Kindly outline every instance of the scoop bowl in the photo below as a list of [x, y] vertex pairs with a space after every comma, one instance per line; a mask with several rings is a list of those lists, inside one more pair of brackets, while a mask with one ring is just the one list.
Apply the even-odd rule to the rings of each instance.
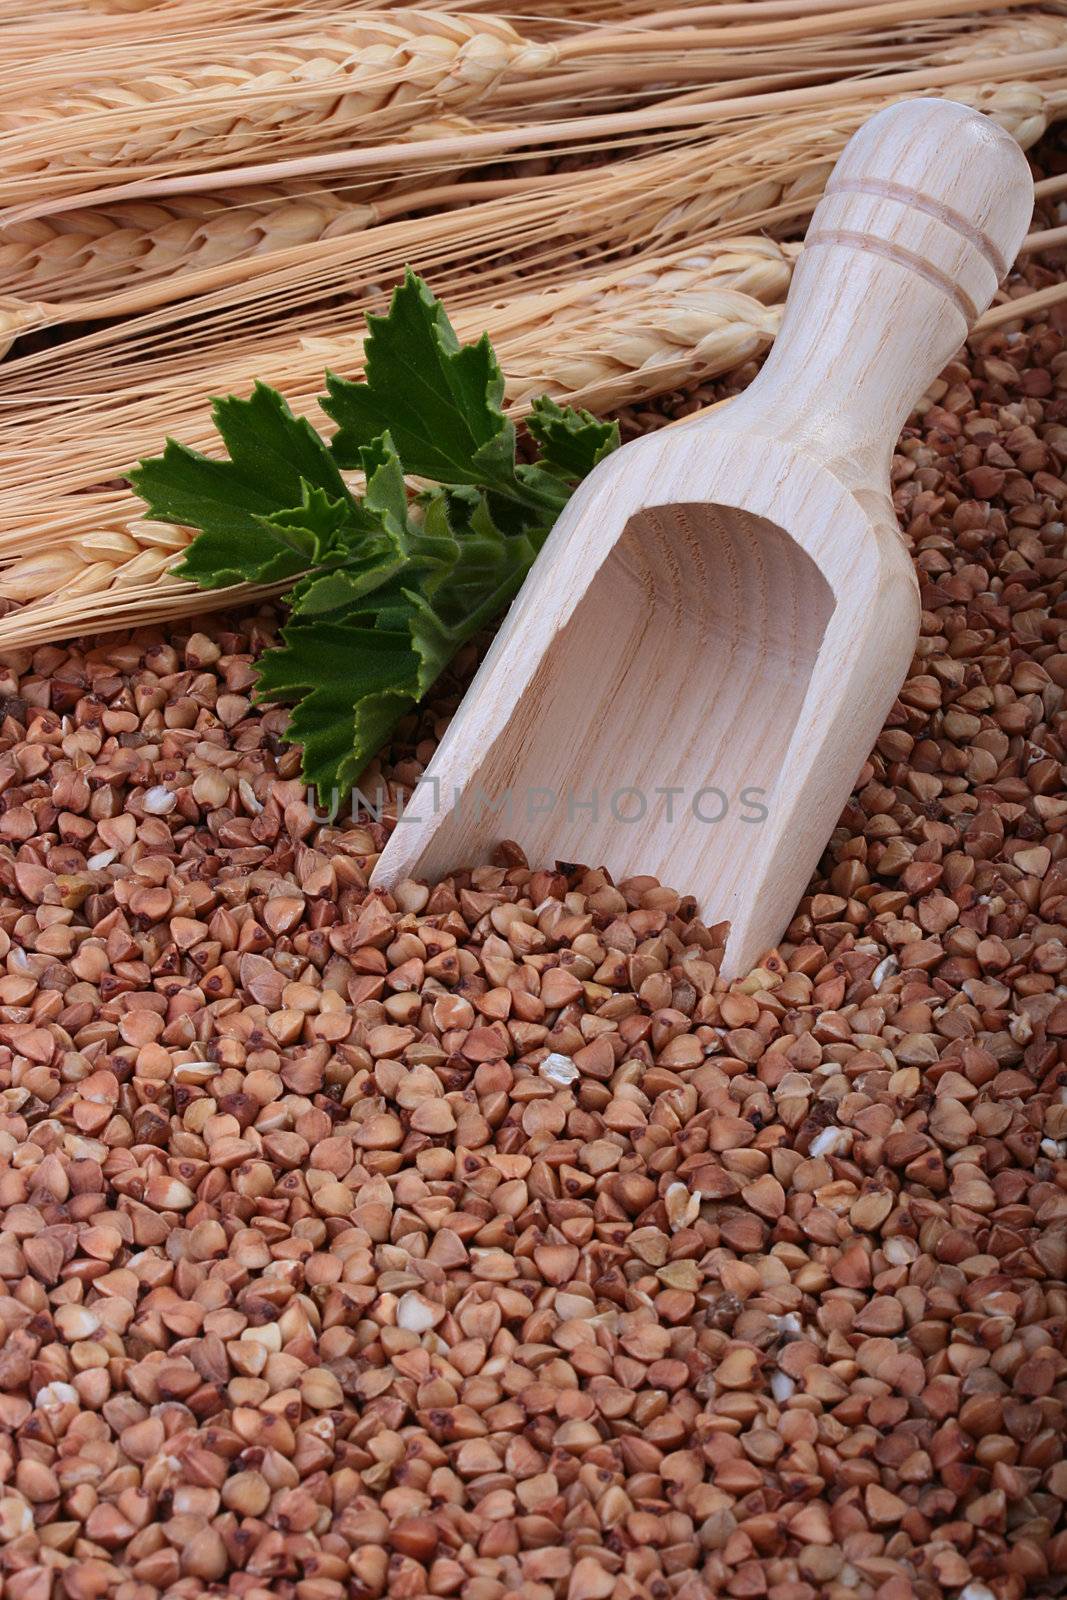
[[386, 888], [409, 876], [437, 877], [483, 859], [494, 838], [515, 837], [536, 865], [562, 860], [605, 866], [615, 878], [642, 871], [695, 896], [704, 914], [731, 923], [723, 969], [727, 977], [746, 970], [781, 937], [908, 670], [921, 617], [917, 583], [889, 498], [892, 446], [913, 404], [961, 344], [1018, 249], [1033, 207], [1032, 180], [1019, 147], [990, 120], [954, 102], [927, 99], [896, 104], [875, 116], [849, 141], [813, 217], [774, 349], [749, 390], [710, 416], [627, 444], [581, 484], [558, 521], [377, 865], [373, 882]]

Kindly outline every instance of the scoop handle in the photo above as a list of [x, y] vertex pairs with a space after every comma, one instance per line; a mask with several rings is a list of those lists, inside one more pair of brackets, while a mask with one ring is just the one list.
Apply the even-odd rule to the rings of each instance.
[[794, 275], [778, 338], [759, 378], [748, 392], [753, 413], [772, 420], [774, 434], [798, 439], [828, 462], [887, 457], [910, 410], [961, 344], [1015, 258], [1033, 209], [1033, 184], [1027, 161], [1016, 142], [989, 118], [953, 101], [923, 98], [899, 102], [876, 113], [850, 138], [814, 212]]

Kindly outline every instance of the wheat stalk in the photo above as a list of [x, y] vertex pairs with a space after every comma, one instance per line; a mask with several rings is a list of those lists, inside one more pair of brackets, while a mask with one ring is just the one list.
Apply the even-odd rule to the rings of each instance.
[[[91, 394], [52, 401], [32, 395], [20, 411], [13, 408], [1, 427], [0, 555], [26, 547], [29, 529], [44, 530], [45, 539], [98, 528], [98, 505], [89, 502], [109, 476], [121, 475], [137, 456], [156, 450], [168, 430], [200, 448], [209, 444], [213, 435], [204, 397], [212, 393], [245, 392], [257, 376], [278, 386], [297, 407], [312, 407], [321, 388], [324, 365], [349, 373], [361, 367], [363, 319], [326, 337], [294, 339], [281, 333], [259, 342], [255, 352], [222, 347], [188, 381], [180, 374], [161, 374], [146, 390], [132, 385], [115, 394], [106, 408]], [[742, 238], [719, 243], [700, 266], [700, 284], [710, 290], [730, 289], [758, 303], [780, 299], [789, 281], [788, 254], [770, 240]], [[486, 297], [452, 311], [457, 327], [470, 333], [486, 327], [501, 341], [521, 336], [528, 323], [530, 306], [551, 306], [558, 317], [569, 303], [590, 299], [624, 274], [591, 267], [576, 274], [573, 265], [566, 282], [548, 299], [541, 295]], [[50, 526], [46, 504], [50, 495], [77, 521], [58, 530]], [[31, 501], [25, 493], [32, 474], [38, 488]], [[102, 503], [113, 504], [114, 490], [107, 490]], [[515, 344], [500, 346], [514, 354]]]
[[[162, 25], [170, 33], [265, 20], [300, 22], [338, 9], [338, 0], [52, 0], [45, 14], [28, 18], [22, 0], [0, 0], [0, 48], [21, 49], [28, 57], [55, 43], [68, 47], [120, 38], [128, 44], [155, 37]], [[718, 26], [756, 24], [783, 19], [816, 19], [835, 12], [860, 12], [878, 4], [881, 0], [741, 0], [737, 3], [704, 3], [700, 0], [665, 10], [650, 8], [647, 0], [512, 0], [505, 8], [493, 0], [445, 0], [434, 9], [468, 13], [503, 12], [509, 21], [520, 23], [523, 34], [531, 39], [565, 39], [579, 32], [625, 26], [635, 29], [685, 27], [704, 22]], [[382, 9], [381, 0], [347, 0], [347, 12]], [[990, 9], [1007, 9], [1026, 0], [989, 0]], [[907, 14], [896, 4], [893, 18]]]
[[[498, 17], [412, 10], [323, 13], [313, 33], [287, 20], [173, 32], [159, 29], [132, 54], [129, 40], [33, 53], [12, 75], [16, 88], [0, 98], [0, 204], [61, 205], [93, 191], [102, 169], [113, 179], [104, 197], [128, 184], [138, 188], [188, 180], [202, 189], [201, 174], [252, 151], [298, 166], [270, 177], [300, 177], [350, 164], [352, 146], [410, 126], [414, 113], [490, 99], [489, 90], [508, 73], [519, 80], [513, 92], [524, 101], [582, 104], [591, 96], [654, 98], [671, 78], [711, 82], [710, 101], [754, 75], [765, 86], [841, 75], [832, 57], [822, 58], [820, 47], [853, 34], [869, 45], [850, 59], [856, 72], [923, 56], [922, 30], [970, 29], [983, 12], [1003, 10], [1002, 0], [870, 0], [867, 5], [800, 16], [765, 17], [726, 26], [595, 28], [555, 44], [527, 40]], [[504, 148], [554, 134], [536, 127], [527, 134], [506, 130]], [[896, 27], [903, 42], [893, 47], [879, 30]], [[559, 79], [544, 76], [554, 62], [572, 68]]]
[[[78, 20], [120, 18], [124, 21], [137, 16], [165, 17], [168, 26], [196, 21], [269, 16], [297, 12], [303, 14], [336, 9], [336, 0], [229, 0], [131, 0], [50, 0], [49, 12]], [[573, 16], [611, 21], [621, 17], [644, 17], [649, 10], [647, 0], [574, 0], [511, 0], [506, 11], [530, 21], [557, 19], [562, 22]], [[751, 0], [746, 3], [714, 5], [714, 13], [728, 21], [758, 10], [777, 15], [799, 15], [810, 11], [853, 7], [858, 0]], [[26, 26], [26, 12], [21, 0], [0, 0], [0, 25]], [[460, 0], [456, 8], [468, 12], [499, 8], [495, 0]], [[676, 19], [712, 9], [702, 0], [676, 9], [670, 15]], [[381, 0], [350, 0], [351, 9], [378, 8]], [[443, 4], [436, 9], [449, 11], [451, 5]]]
[[[442, 172], [428, 182], [413, 175], [390, 184], [363, 182], [338, 192], [309, 181], [183, 194], [159, 201], [131, 201], [102, 207], [80, 206], [43, 216], [9, 219], [0, 236], [0, 290], [7, 335], [67, 319], [82, 321], [118, 316], [203, 292], [206, 288], [253, 278], [273, 252], [357, 232], [375, 223], [428, 204], [436, 209], [485, 197], [487, 184], [442, 184]], [[870, 54], [839, 47], [818, 55], [810, 42], [773, 54], [787, 77], [795, 55], [808, 67], [838, 76], [862, 69]], [[477, 125], [456, 117], [418, 126], [418, 136], [474, 134]], [[657, 59], [657, 72], [693, 72], [694, 51], [684, 48]], [[734, 73], [761, 72], [769, 52], [754, 50], [732, 59]], [[532, 178], [525, 176], [493, 186], [501, 194], [535, 186]], [[579, 69], [599, 71], [597, 57], [579, 58]], [[621, 80], [633, 66], [616, 62], [614, 71]], [[921, 47], [913, 40], [907, 44], [908, 60]], [[884, 42], [869, 48], [884, 57], [888, 47]]]
[[132, 283], [171, 276], [190, 267], [207, 268], [359, 230], [379, 215], [367, 196], [358, 202], [316, 186], [290, 184], [176, 197], [168, 202], [132, 202], [105, 209], [81, 208], [44, 219], [14, 223], [0, 235], [0, 280], [10, 295], [87, 300]]
[[[10, 393], [0, 421], [0, 556], [21, 542], [26, 549], [27, 530], [38, 523], [50, 494], [74, 512], [88, 505], [80, 496], [92, 494], [102, 481], [101, 461], [125, 467], [139, 455], [155, 450], [167, 431], [201, 447], [212, 439], [205, 395], [247, 391], [257, 377], [277, 386], [296, 404], [314, 405], [326, 364], [346, 373], [358, 369], [362, 354], [364, 316], [352, 314], [320, 334], [295, 337], [282, 326], [248, 344], [229, 341], [200, 353], [196, 362], [155, 372], [143, 383], [115, 384], [103, 405], [103, 390], [83, 383], [50, 396], [43, 388], [21, 385]], [[706, 254], [705, 282], [709, 288], [732, 289], [764, 303], [783, 294], [788, 277], [787, 254], [769, 239], [719, 240]], [[478, 329], [481, 321], [497, 331], [509, 329], [516, 316], [512, 290], [494, 293], [484, 285], [450, 301], [456, 325]], [[557, 291], [551, 302], [558, 315], [568, 298], [579, 299], [594, 292], [591, 283], [640, 273], [643, 263], [608, 269], [594, 260], [582, 272], [573, 259], [563, 282], [546, 286]], [[694, 251], [679, 248], [666, 254], [673, 260]], [[544, 295], [546, 288], [531, 289], [521, 303], [528, 306], [530, 294]]]
[[[447, 135], [416, 147], [382, 146], [351, 159], [327, 153], [329, 164], [360, 168], [366, 180], [398, 168], [414, 181], [413, 148], [432, 164], [492, 161], [506, 148], [541, 146], [604, 135], [622, 144], [652, 135], [652, 148], [589, 168], [491, 179], [468, 208], [305, 240], [249, 258], [241, 253], [189, 272], [196, 299], [172, 312], [154, 304], [172, 293], [173, 274], [64, 305], [0, 301], [0, 317], [47, 322], [84, 315], [131, 319], [67, 343], [62, 364], [47, 350], [7, 363], [0, 378], [11, 408], [0, 437], [0, 553], [12, 561], [0, 583], [0, 596], [21, 607], [0, 620], [0, 641], [7, 645], [204, 609], [263, 591], [224, 592], [212, 600], [167, 575], [185, 540], [180, 529], [139, 521], [134, 498], [114, 484], [138, 455], [156, 451], [168, 430], [201, 447], [211, 442], [204, 395], [247, 388], [255, 376], [278, 384], [299, 409], [312, 409], [324, 365], [359, 371], [361, 313], [412, 258], [448, 298], [462, 337], [488, 328], [502, 356], [513, 410], [543, 389], [606, 410], [730, 368], [767, 345], [789, 273], [789, 251], [765, 239], [724, 241], [739, 226], [791, 226], [812, 206], [840, 147], [872, 109], [905, 93], [950, 85], [955, 96], [981, 106], [1028, 144], [1064, 102], [1067, 24], [1059, 17], [1028, 13], [938, 48], [921, 70], [722, 101], [684, 96], [643, 112]], [[187, 202], [185, 180], [154, 185], [174, 192], [166, 214], [203, 228], [204, 173], [195, 173], [201, 192]], [[312, 194], [315, 157], [272, 175]], [[554, 56], [601, 70], [603, 44]], [[257, 167], [233, 174], [243, 200], [255, 209]], [[677, 16], [671, 24], [676, 40], [689, 37]], [[268, 207], [287, 191], [270, 188]], [[663, 135], [671, 125], [697, 132]]]
[[275, 24], [207, 36], [161, 36], [156, 47], [142, 46], [134, 69], [124, 68], [121, 44], [27, 64], [17, 76], [17, 88], [0, 98], [0, 204], [31, 196], [71, 197], [97, 187], [102, 172], [130, 179], [194, 170], [198, 176], [243, 153], [283, 155], [390, 135], [481, 96], [510, 68], [535, 71], [555, 60], [555, 47], [529, 43], [497, 17], [401, 9], [324, 16], [313, 33]]
[[[749, 213], [762, 224], [764, 211], [784, 195], [819, 194], [834, 155], [871, 107], [863, 103], [836, 114], [829, 136], [826, 116], [807, 115], [716, 135], [713, 130], [678, 147], [559, 173], [457, 211], [398, 221], [268, 257], [243, 281], [210, 288], [197, 301], [191, 330], [186, 307], [152, 311], [68, 343], [61, 368], [43, 351], [6, 363], [0, 371], [0, 394], [111, 393], [119, 383], [138, 393], [220, 393], [219, 353], [230, 373], [255, 371], [270, 337], [266, 326], [283, 324], [288, 345], [297, 320], [304, 336], [351, 337], [380, 296], [373, 286], [391, 283], [412, 259], [453, 307], [484, 303], [521, 272], [524, 288], [541, 290], [570, 276], [576, 252], [592, 251], [600, 263], [702, 245], [710, 236], [736, 233]], [[138, 310], [145, 297], [102, 300], [96, 311], [113, 318]], [[81, 317], [84, 309], [73, 303], [60, 314]]]
[[[526, 287], [543, 289], [567, 273], [574, 250], [593, 251], [604, 262], [644, 252], [650, 255], [752, 227], [789, 228], [812, 209], [835, 158], [854, 129], [880, 104], [899, 96], [884, 93], [842, 103], [718, 124], [715, 119], [685, 142], [589, 167], [491, 183], [493, 198], [414, 220], [408, 218], [209, 269], [187, 283], [184, 292], [195, 295], [195, 333], [191, 336], [185, 306], [169, 311], [163, 302], [174, 292], [170, 277], [88, 302], [0, 307], [24, 327], [91, 318], [126, 319], [68, 344], [61, 370], [46, 351], [8, 362], [0, 373], [0, 392], [31, 388], [41, 395], [74, 385], [80, 393], [109, 392], [117, 380], [143, 390], [169, 381], [173, 372], [188, 386], [207, 383], [215, 346], [258, 360], [266, 320], [297, 318], [308, 337], [336, 329], [374, 304], [374, 292], [352, 294], [352, 284], [387, 284], [413, 259], [452, 304], [486, 297], [487, 285], [509, 282], [519, 269]], [[1067, 51], [1064, 65], [1031, 83], [959, 83], [953, 93], [992, 115], [1024, 145], [1032, 143], [1063, 102], [1067, 80]], [[1067, 37], [1067, 22], [1042, 17], [1043, 38]], [[993, 59], [994, 71], [1013, 59], [1001, 50]], [[206, 348], [208, 369], [198, 368], [196, 351]], [[337, 296], [351, 297], [340, 312]]]
[[[889, 98], [944, 91], [959, 98], [977, 76], [989, 85], [1012, 79], [1042, 87], [1061, 87], [1067, 62], [1067, 22], [1061, 17], [1030, 13], [1027, 20], [1040, 44], [1031, 49], [1013, 49], [1013, 23], [998, 30], [1004, 42], [981, 63], [985, 70], [978, 75], [969, 43], [951, 57], [944, 51], [939, 61], [903, 71], [754, 95], [720, 98], [686, 95], [635, 110], [514, 124], [463, 137], [426, 139], [418, 144], [385, 142], [366, 148], [323, 151], [295, 159], [265, 162], [219, 170], [217, 183], [237, 186], [342, 173], [357, 175], [411, 168], [416, 160], [428, 171], [461, 161], [469, 166], [498, 160], [506, 152], [541, 151], [578, 142], [591, 151], [605, 148], [604, 140], [619, 145], [677, 138], [682, 130], [822, 107], [836, 109], [862, 93], [873, 107]], [[90, 193], [84, 203], [100, 204], [137, 198], [155, 198], [194, 191], [204, 186], [200, 175], [177, 175], [140, 182], [111, 184]], [[38, 198], [8, 212], [6, 223], [63, 209], [65, 202]]]
[[[81, 322], [122, 317], [193, 294], [211, 296], [211, 306], [245, 306], [250, 282], [262, 276], [264, 292], [274, 297], [302, 281], [314, 294], [331, 293], [334, 276], [390, 272], [417, 249], [422, 263], [433, 261], [435, 242], [448, 259], [477, 250], [480, 237], [509, 236], [513, 221], [528, 235], [533, 212], [522, 203], [528, 196], [542, 233], [554, 217], [584, 206], [600, 184], [587, 182], [598, 170], [414, 188], [399, 184], [388, 196], [360, 204], [320, 190], [291, 195], [268, 188], [235, 191], [233, 195], [182, 197], [167, 203], [136, 202], [109, 212], [80, 211], [12, 224], [0, 249], [4, 285], [16, 292], [0, 301], [0, 329], [6, 315], [9, 334], [70, 320]], [[307, 246], [327, 246], [430, 202], [440, 207], [438, 217], [404, 222], [366, 242], [375, 264]], [[463, 201], [469, 214], [453, 219], [444, 207]], [[26, 293], [45, 294], [59, 295], [50, 303], [25, 299]], [[670, 158], [658, 162], [655, 177], [669, 176]], [[11, 365], [4, 376], [18, 384], [22, 370]], [[99, 289], [91, 298], [83, 298], [86, 281]], [[685, 194], [675, 179], [672, 191], [677, 201]], [[600, 213], [594, 203], [587, 216], [594, 222]], [[121, 287], [110, 292], [109, 278]]]
[[84, 207], [44, 218], [15, 222], [0, 233], [0, 282], [12, 307], [20, 300], [37, 302], [35, 316], [25, 318], [27, 323], [64, 320], [63, 302], [72, 302], [66, 314], [81, 321], [112, 314], [120, 293], [128, 310], [138, 290], [148, 283], [157, 286], [145, 302], [163, 304], [214, 284], [255, 274], [259, 262], [273, 253], [348, 235], [431, 202], [445, 203], [453, 197], [475, 200], [500, 186], [483, 184], [423, 187], [415, 179], [359, 186], [350, 192], [297, 183], [179, 196], [166, 202], [136, 201], [105, 208]]
[[[717, 260], [690, 258], [656, 264], [628, 278], [602, 277], [568, 289], [521, 297], [505, 308], [457, 319], [458, 331], [466, 338], [486, 324], [504, 360], [508, 412], [521, 417], [541, 391], [604, 412], [664, 393], [683, 381], [688, 387], [729, 370], [765, 350], [779, 327], [786, 280], [799, 247], [787, 247], [776, 259], [765, 241], [736, 241], [737, 252], [753, 251], [749, 274], [764, 272], [763, 291], [780, 297], [770, 305], [738, 291], [708, 285]], [[189, 541], [187, 531], [136, 517], [138, 503], [129, 493], [112, 494], [108, 509], [98, 504], [87, 532], [73, 525], [82, 513], [54, 518], [52, 542], [43, 550], [16, 560], [0, 578], [0, 598], [19, 604], [0, 619], [0, 649], [10, 651], [77, 634], [148, 625], [269, 598], [289, 585], [242, 585], [207, 593], [171, 575], [169, 569]], [[974, 335], [1045, 309], [1067, 297], [1067, 283], [994, 306], [974, 325]], [[558, 358], [547, 368], [542, 356], [547, 326]]]
[[[270, 254], [341, 237], [424, 206], [483, 197], [489, 185], [427, 185], [417, 176], [330, 189], [312, 181], [184, 194], [162, 201], [135, 201], [100, 207], [80, 206], [43, 217], [9, 221], [0, 228], [0, 357], [17, 333], [70, 320], [90, 321], [184, 298], [212, 286], [253, 277]], [[458, 115], [420, 124], [411, 137], [462, 134], [475, 126]]]
[[[304, 267], [298, 247], [338, 239], [423, 204], [467, 203], [486, 194], [488, 184], [442, 185], [440, 171], [421, 183], [415, 170], [392, 184], [383, 204], [375, 199], [384, 186], [365, 178], [341, 193], [304, 180], [232, 190], [185, 193], [150, 203], [135, 200], [42, 215], [9, 212], [0, 240], [0, 354], [18, 333], [64, 322], [124, 318], [166, 303], [231, 286], [237, 298], [260, 273]], [[947, 48], [939, 38], [930, 65], [957, 68], [976, 58], [1002, 64], [1023, 49], [1031, 55], [1052, 48], [1067, 37], [1061, 21], [1022, 14], [1002, 28], [987, 28]], [[617, 28], [579, 36], [567, 46], [583, 68], [598, 62], [602, 53], [653, 37], [646, 30], [631, 34]], [[421, 142], [445, 137], [455, 153], [478, 150], [480, 138], [473, 123], [454, 117], [418, 126]], [[841, 33], [858, 13], [831, 9], [810, 17], [811, 28]], [[524, 176], [491, 184], [496, 195], [519, 194], [538, 186], [532, 178]], [[766, 210], [765, 221], [775, 226], [803, 214], [803, 191], [791, 209]], [[909, 0], [927, 15], [959, 9], [959, 0]], [[329, 257], [309, 248], [306, 260], [312, 282], [328, 270]], [[709, 131], [727, 131], [735, 121], [733, 108], [716, 117], [709, 107]], [[855, 51], [829, 55], [839, 73], [857, 70]], [[742, 198], [736, 210], [724, 210], [724, 223], [753, 211]], [[866, 17], [901, 9], [878, 3], [861, 13]], [[690, 47], [674, 52], [683, 71], [695, 52]], [[654, 37], [685, 41], [688, 32], [663, 30]], [[722, 6], [711, 11], [749, 14], [751, 6]], [[403, 143], [412, 163], [420, 163], [420, 146]], [[1014, 128], [1022, 143], [1029, 143], [1034, 132]], [[756, 117], [767, 101], [747, 101]], [[559, 187], [560, 204], [566, 204], [566, 174]], [[1045, 108], [1036, 107], [1032, 127], [1038, 128]], [[627, 63], [616, 61], [613, 72], [623, 73]], [[884, 57], [889, 48], [884, 39], [878, 47]], [[793, 9], [772, 0], [774, 10]], [[805, 60], [814, 61], [808, 41]], [[695, 6], [681, 15], [700, 14]], [[403, 194], [415, 190], [405, 205]]]

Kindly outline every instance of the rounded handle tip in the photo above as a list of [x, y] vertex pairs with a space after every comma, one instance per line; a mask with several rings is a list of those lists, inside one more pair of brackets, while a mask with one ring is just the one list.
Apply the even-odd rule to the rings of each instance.
[[1005, 276], [1025, 235], [1033, 207], [1033, 185], [1028, 163], [1017, 143], [991, 119], [956, 101], [920, 99], [897, 103], [872, 116], [853, 136], [838, 162], [811, 222], [808, 245], [835, 240], [880, 251], [901, 264], [912, 262], [918, 274], [942, 285], [969, 324], [989, 303], [999, 280]]
[[1015, 258], [1033, 210], [1033, 185], [1027, 161], [1017, 145], [996, 123], [960, 103], [937, 99], [914, 99], [884, 108], [860, 127], [842, 153], [814, 214], [794, 276], [780, 334], [753, 392], [750, 409], [773, 417], [776, 429], [859, 479], [884, 470], [893, 441], [914, 402], [960, 346]]

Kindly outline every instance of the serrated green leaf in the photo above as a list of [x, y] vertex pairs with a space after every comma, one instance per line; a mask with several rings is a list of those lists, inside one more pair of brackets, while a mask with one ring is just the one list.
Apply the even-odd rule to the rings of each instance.
[[303, 746], [302, 773], [306, 782], [313, 785], [322, 802], [329, 804], [335, 791], [341, 798], [352, 788], [369, 761], [387, 739], [399, 720], [417, 704], [417, 696], [398, 689], [380, 691], [364, 695], [347, 707], [344, 713], [334, 716], [325, 708], [320, 693], [308, 695], [293, 711], [286, 734], [288, 741]]
[[545, 394], [536, 399], [526, 420], [527, 429], [540, 447], [540, 465], [570, 480], [579, 481], [619, 445], [619, 428], [616, 422], [603, 423], [587, 410], [559, 405]]
[[360, 624], [324, 622], [313, 629], [286, 627], [282, 634], [286, 646], [264, 655], [256, 694], [261, 698], [283, 698], [301, 691], [317, 691], [330, 688], [340, 697], [351, 696], [355, 671], [358, 666], [359, 686], [364, 692], [377, 692], [414, 677], [418, 665], [413, 659], [408, 634], [368, 628]]
[[296, 576], [308, 567], [308, 556], [277, 537], [263, 522], [239, 534], [212, 532], [202, 534], [189, 545], [182, 561], [174, 569], [175, 575], [192, 581], [204, 589], [223, 588], [243, 582], [278, 582]]
[[281, 506], [296, 504], [304, 482], [323, 491], [332, 499], [344, 499], [348, 492], [329, 448], [307, 419], [295, 416], [282, 396], [270, 386], [257, 382], [248, 401], [231, 396], [214, 401], [213, 418], [235, 469], [245, 481], [255, 482]]
[[442, 483], [459, 484], [506, 480], [514, 469], [515, 428], [500, 408], [504, 392], [503, 377], [487, 335], [472, 345], [461, 346], [442, 305], [410, 268], [394, 293], [387, 317], [368, 316], [369, 333], [364, 348], [365, 382], [353, 382], [330, 372], [327, 378], [328, 394], [321, 405], [339, 426], [332, 448], [341, 465], [354, 467], [360, 464], [360, 452], [382, 433], [390, 433], [406, 473]]
[[222, 587], [239, 581], [274, 582], [297, 575], [340, 554], [357, 518], [357, 508], [348, 500], [330, 500], [323, 491], [303, 483], [301, 504], [253, 519], [253, 526], [239, 536], [210, 531], [193, 540], [175, 574], [190, 579], [207, 588]]
[[213, 401], [212, 417], [230, 459], [220, 461], [168, 439], [163, 456], [144, 460], [131, 474], [132, 486], [147, 503], [151, 517], [226, 535], [253, 531], [257, 519], [301, 504], [304, 484], [322, 491], [333, 501], [350, 497], [330, 450], [306, 419], [296, 417], [280, 394], [265, 384], [256, 383], [248, 400], [231, 396]]
[[417, 676], [417, 697], [422, 698], [445, 667], [458, 646], [458, 642], [443, 623], [439, 614], [425, 598], [414, 591], [409, 591], [408, 597], [412, 607], [409, 622], [409, 634], [418, 663]]
[[[311, 575], [295, 586], [288, 598], [294, 609], [294, 620], [303, 623], [313, 619], [317, 623], [327, 614], [343, 612], [348, 616], [358, 603], [367, 601], [368, 592], [377, 587], [377, 579], [381, 568], [377, 564], [365, 573], [360, 573], [349, 566]], [[403, 563], [393, 563], [393, 574], [402, 570]]]
[[362, 510], [386, 532], [400, 553], [415, 569], [449, 567], [456, 561], [459, 552], [445, 513], [443, 517], [435, 514], [434, 506], [445, 498], [442, 490], [426, 492], [413, 505], [391, 435], [387, 432], [360, 451], [360, 465], [367, 480]]
[[349, 788], [396, 720], [417, 698], [419, 663], [407, 631], [388, 632], [358, 623], [322, 622], [314, 626], [287, 626], [283, 631], [284, 645], [264, 655], [257, 690], [257, 699], [296, 701], [287, 736], [303, 746], [303, 775], [325, 797], [333, 787]]
[[452, 570], [429, 590], [433, 605], [453, 638], [455, 648], [495, 617], [517, 592], [532, 563], [550, 524], [542, 530], [530, 530], [522, 535], [505, 535], [495, 523], [487, 497], [483, 494], [463, 503], [465, 518], [459, 538], [462, 555]]
[[354, 527], [359, 528], [359, 509], [349, 497], [333, 499], [321, 489], [301, 480], [299, 504], [282, 508], [260, 519], [261, 525], [280, 538], [293, 541], [314, 565], [322, 564], [344, 548]]
[[391, 435], [386, 429], [359, 450], [358, 465], [365, 475], [366, 483], [363, 504], [366, 511], [391, 530], [399, 546], [404, 550], [412, 530], [409, 498], [402, 466]]
[[[250, 398], [217, 400], [213, 417], [229, 457], [217, 460], [169, 440], [163, 456], [142, 462], [132, 479], [155, 517], [200, 529], [179, 571], [206, 588], [243, 581], [297, 580], [288, 597], [292, 610], [279, 647], [262, 658], [258, 697], [288, 701], [294, 707], [286, 737], [303, 746], [303, 773], [324, 798], [349, 788], [396, 722], [430, 687], [460, 645], [497, 617], [517, 592], [574, 483], [619, 442], [616, 428], [547, 399], [535, 403], [529, 429], [541, 450], [535, 462], [517, 462], [515, 428], [502, 410], [504, 381], [487, 337], [462, 348], [442, 307], [411, 271], [394, 295], [388, 317], [371, 319], [363, 384], [331, 376], [324, 407], [340, 426], [331, 448], [268, 387], [257, 383]], [[366, 481], [362, 497], [349, 492], [338, 466], [361, 469]], [[404, 476], [424, 482], [414, 497]]]

